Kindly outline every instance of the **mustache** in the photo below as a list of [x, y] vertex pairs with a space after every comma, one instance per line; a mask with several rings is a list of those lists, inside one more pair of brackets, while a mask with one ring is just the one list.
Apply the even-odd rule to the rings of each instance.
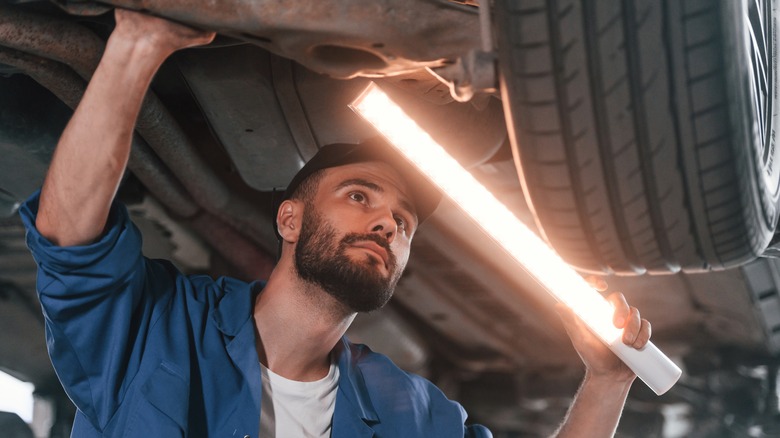
[[362, 241], [370, 241], [375, 243], [384, 249], [388, 253], [388, 257], [395, 261], [394, 255], [391, 249], [388, 240], [383, 238], [376, 234], [371, 233], [367, 234], [351, 233], [345, 236], [342, 240], [342, 243], [347, 245]]

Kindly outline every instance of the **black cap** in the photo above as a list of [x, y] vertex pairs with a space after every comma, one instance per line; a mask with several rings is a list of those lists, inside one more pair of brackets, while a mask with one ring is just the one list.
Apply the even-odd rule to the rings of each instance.
[[401, 177], [406, 181], [416, 212], [419, 224], [431, 215], [438, 205], [442, 195], [440, 191], [404, 157], [382, 137], [374, 137], [359, 144], [339, 143], [323, 146], [304, 166], [293, 178], [289, 184], [280, 202], [289, 199], [302, 182], [310, 176], [320, 170], [351, 164], [374, 161], [385, 163], [400, 173]]

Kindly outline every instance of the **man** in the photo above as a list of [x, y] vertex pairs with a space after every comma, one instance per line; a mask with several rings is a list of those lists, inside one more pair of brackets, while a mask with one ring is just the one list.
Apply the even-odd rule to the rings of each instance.
[[[144, 93], [158, 67], [174, 50], [209, 42], [213, 35], [136, 13], [116, 11], [117, 24], [86, 93], [61, 137], [40, 196], [31, 198], [20, 211], [28, 229], [28, 243], [39, 265], [38, 288], [45, 316], [49, 351], [61, 382], [78, 408], [73, 435], [78, 437], [109, 436], [145, 437], [172, 436], [452, 437], [490, 435], [482, 426], [464, 426], [465, 412], [428, 381], [400, 371], [387, 358], [342, 338], [357, 312], [380, 308], [390, 297], [408, 259], [411, 241], [419, 222], [436, 206], [428, 189], [384, 148], [366, 145], [325, 147], [293, 180], [277, 213], [276, 224], [282, 243], [281, 259], [266, 284], [248, 284], [228, 278], [184, 277], [169, 262], [144, 259], [140, 251], [140, 237], [123, 207], [111, 204], [128, 158], [132, 132]], [[569, 310], [560, 309], [564, 324], [588, 371], [558, 436], [612, 436], [634, 375], [586, 330]], [[615, 305], [615, 325], [624, 329], [624, 342], [640, 349], [650, 338], [650, 325], [618, 294], [610, 298]]]

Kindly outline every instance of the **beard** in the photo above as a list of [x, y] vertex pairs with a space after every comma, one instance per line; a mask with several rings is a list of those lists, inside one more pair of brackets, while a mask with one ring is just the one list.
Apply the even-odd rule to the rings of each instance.
[[[300, 235], [295, 250], [295, 267], [300, 278], [319, 287], [351, 310], [357, 312], [369, 312], [383, 307], [391, 298], [403, 270], [403, 266], [399, 268], [387, 241], [376, 234], [370, 233], [366, 234], [350, 233], [338, 241], [335, 227], [324, 219], [312, 206], [308, 206], [304, 211]], [[372, 241], [384, 248], [388, 255], [387, 268], [387, 277], [376, 268], [381, 262], [369, 256], [365, 261], [355, 261], [346, 254], [346, 250], [350, 245], [360, 241]]]

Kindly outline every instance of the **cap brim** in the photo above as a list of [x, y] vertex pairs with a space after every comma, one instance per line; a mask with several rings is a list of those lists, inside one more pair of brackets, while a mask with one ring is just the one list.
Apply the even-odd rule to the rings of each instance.
[[441, 199], [441, 192], [411, 163], [381, 137], [376, 137], [358, 144], [338, 143], [324, 146], [316, 153], [292, 179], [285, 192], [282, 201], [290, 198], [295, 191], [308, 177], [321, 170], [356, 163], [376, 161], [385, 163], [401, 174], [407, 184], [416, 212], [418, 223], [424, 222], [435, 210]]

